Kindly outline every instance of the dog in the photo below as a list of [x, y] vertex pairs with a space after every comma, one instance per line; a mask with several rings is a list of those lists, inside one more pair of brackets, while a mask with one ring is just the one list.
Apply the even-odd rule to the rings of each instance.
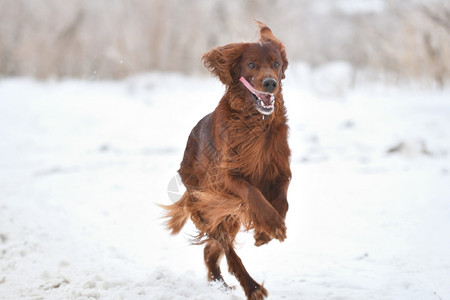
[[198, 229], [198, 234], [193, 241], [194, 244], [205, 244], [204, 255], [208, 280], [220, 282], [224, 287], [229, 288], [221, 275], [220, 264], [221, 258], [225, 255], [229, 268], [229, 272], [237, 278], [249, 300], [260, 300], [268, 296], [267, 290], [249, 275], [234, 249], [235, 238], [240, 228], [254, 231], [255, 246], [260, 246], [276, 239], [283, 241], [286, 237], [285, 217], [288, 210], [287, 191], [291, 179], [290, 160], [290, 149], [287, 142], [288, 130], [286, 111], [282, 94], [281, 80], [285, 78], [285, 73], [288, 63], [284, 44], [274, 36], [270, 28], [256, 20], [259, 26], [260, 40], [255, 43], [236, 43], [214, 48], [202, 56], [205, 67], [226, 86], [226, 91], [215, 110], [200, 120], [190, 133], [182, 161], [178, 172], [186, 189], [180, 200], [171, 205], [161, 205], [166, 209], [167, 227], [173, 235], [179, 233], [189, 217]]

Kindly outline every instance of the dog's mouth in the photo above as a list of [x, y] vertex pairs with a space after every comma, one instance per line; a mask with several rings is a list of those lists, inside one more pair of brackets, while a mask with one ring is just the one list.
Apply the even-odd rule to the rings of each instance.
[[275, 97], [274, 94], [265, 92], [257, 91], [245, 78], [241, 77], [240, 80], [247, 88], [251, 93], [254, 100], [256, 104], [256, 109], [262, 114], [266, 115], [270, 115], [274, 110]]
[[252, 92], [252, 96], [256, 103], [256, 107], [258, 111], [262, 114], [266, 115], [270, 115], [274, 110], [274, 104], [275, 98], [273, 94], [267, 93], [257, 92], [257, 94], [256, 94]]

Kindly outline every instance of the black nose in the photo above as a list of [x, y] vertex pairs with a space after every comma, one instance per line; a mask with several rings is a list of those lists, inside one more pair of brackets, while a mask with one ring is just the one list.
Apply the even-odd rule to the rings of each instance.
[[272, 93], [277, 86], [277, 81], [275, 79], [271, 78], [266, 78], [262, 81], [262, 85], [265, 91], [270, 93], [271, 91]]

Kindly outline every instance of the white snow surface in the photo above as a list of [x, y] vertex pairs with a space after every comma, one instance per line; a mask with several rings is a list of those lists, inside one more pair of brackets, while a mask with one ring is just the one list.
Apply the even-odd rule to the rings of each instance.
[[[215, 108], [224, 90], [219, 81], [211, 78], [190, 77], [174, 74], [151, 73], [118, 81], [94, 81], [70, 80], [41, 82], [26, 78], [8, 78], [0, 80], [0, 299], [246, 299], [235, 277], [228, 274], [225, 260], [221, 263], [225, 280], [238, 288], [228, 293], [207, 283], [202, 247], [190, 245], [189, 241], [196, 229], [189, 223], [180, 235], [172, 236], [163, 228], [162, 211], [156, 203], [169, 204], [168, 185], [178, 169], [190, 129], [206, 114]], [[338, 75], [348, 76], [347, 68], [332, 69], [331, 76], [318, 75], [303, 65], [292, 65], [283, 86], [289, 118], [293, 176], [288, 195], [290, 206], [287, 218], [288, 238], [282, 243], [275, 241], [261, 247], [254, 247], [251, 232], [238, 234], [237, 252], [254, 279], [265, 284], [271, 299], [371, 299], [450, 300], [450, 90], [428, 89], [417, 85], [398, 87], [377, 83], [360, 83], [355, 87]]]

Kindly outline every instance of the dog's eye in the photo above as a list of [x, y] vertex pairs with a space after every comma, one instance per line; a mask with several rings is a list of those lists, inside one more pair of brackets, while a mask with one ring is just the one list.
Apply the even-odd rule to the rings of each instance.
[[273, 65], [275, 69], [276, 68], [279, 68], [280, 67], [280, 63], [276, 61], [275, 61]]
[[249, 61], [248, 66], [250, 69], [255, 69], [256, 68], [256, 64], [254, 62], [250, 62]]

